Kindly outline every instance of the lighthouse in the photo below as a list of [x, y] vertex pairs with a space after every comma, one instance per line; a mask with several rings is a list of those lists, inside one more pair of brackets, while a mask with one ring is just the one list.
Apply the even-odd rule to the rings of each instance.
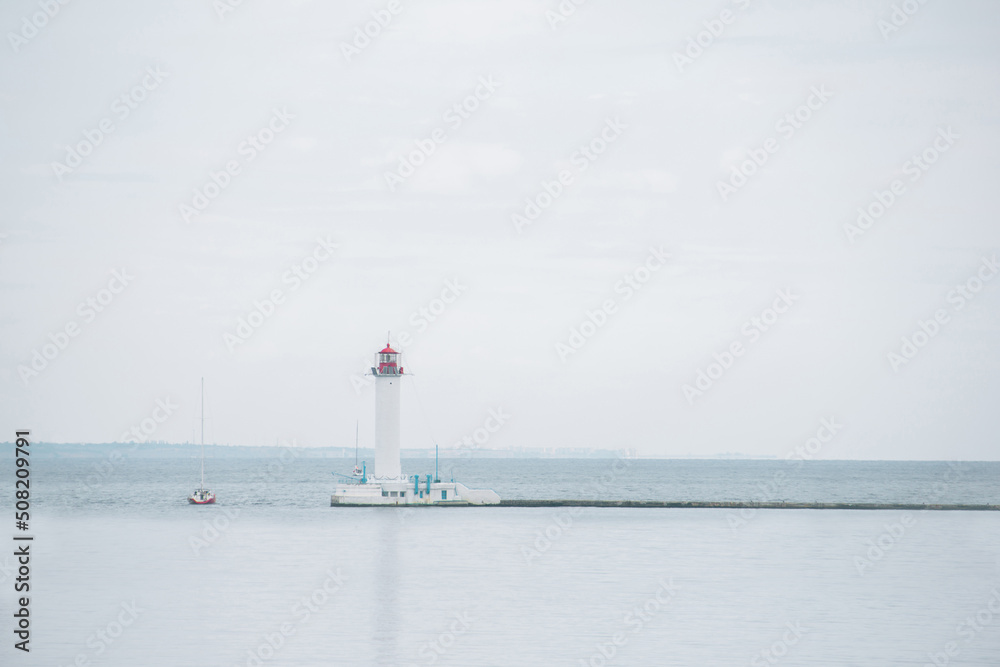
[[375, 460], [371, 476], [364, 469], [359, 478], [339, 473], [333, 473], [343, 481], [336, 485], [331, 498], [331, 506], [422, 505], [494, 505], [500, 503], [500, 495], [489, 489], [471, 489], [456, 481], [443, 482], [429, 474], [408, 476], [401, 473], [400, 452], [400, 388], [405, 376], [400, 355], [387, 340], [386, 346], [376, 354], [375, 365], [370, 368], [375, 380]]
[[371, 372], [375, 379], [376, 420], [375, 425], [375, 458], [373, 480], [378, 481], [406, 481], [406, 477], [401, 477], [400, 452], [400, 388], [404, 372], [400, 362], [400, 353], [394, 350], [387, 341], [386, 347], [377, 353], [376, 366], [372, 367]]

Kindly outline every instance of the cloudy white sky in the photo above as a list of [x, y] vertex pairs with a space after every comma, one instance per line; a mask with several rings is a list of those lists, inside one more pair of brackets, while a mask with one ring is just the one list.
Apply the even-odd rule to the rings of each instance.
[[[414, 378], [403, 394], [403, 447], [447, 446], [481, 427], [495, 408], [510, 416], [486, 446], [635, 448], [644, 455], [785, 454], [817, 433], [824, 418], [844, 425], [816, 456], [824, 458], [998, 459], [996, 407], [1000, 396], [1000, 280], [987, 280], [1000, 243], [996, 215], [1000, 4], [987, 0], [928, 1], [891, 32], [892, 1], [587, 2], [559, 22], [557, 0], [327, 2], [246, 0], [228, 12], [209, 2], [69, 2], [48, 18], [37, 1], [12, 0], [0, 12], [0, 300], [0, 440], [27, 426], [40, 441], [107, 443], [152, 414], [159, 398], [179, 405], [150, 437], [175, 443], [196, 439], [199, 377], [206, 377], [210, 441], [233, 444], [351, 445], [359, 418], [363, 445], [372, 442], [373, 388], [352, 385], [390, 332]], [[276, 289], [282, 301], [245, 342], [227, 345], [226, 336]], [[744, 351], [698, 396], [683, 389], [736, 341]], [[899, 193], [882, 216], [860, 234], [844, 231], [895, 182]], [[937, 310], [945, 320], [904, 365], [890, 360]], [[558, 348], [610, 299], [614, 310], [572, 355]], [[637, 292], [615, 286], [645, 265], [653, 248], [671, 255]], [[390, 188], [385, 177], [420, 144], [435, 147], [412, 174]], [[313, 255], [319, 238], [338, 247], [305, 281], [286, 273]], [[743, 325], [766, 314], [781, 290], [793, 303], [754, 340]], [[755, 154], [764, 163], [724, 200], [717, 186]], [[183, 215], [214, 174], [225, 184], [198, 215]], [[511, 219], [539, 196], [549, 206], [520, 230]], [[375, 12], [385, 23], [367, 43], [357, 38]], [[568, 183], [549, 204], [543, 187], [561, 175]], [[704, 47], [687, 62], [677, 60], [700, 34]], [[971, 280], [970, 300], [952, 291]], [[935, 163], [914, 166], [926, 149]], [[107, 301], [91, 314], [86, 300]]]

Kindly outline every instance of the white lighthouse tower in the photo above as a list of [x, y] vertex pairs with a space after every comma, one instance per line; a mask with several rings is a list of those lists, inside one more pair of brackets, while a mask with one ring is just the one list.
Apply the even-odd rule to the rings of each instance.
[[484, 505], [499, 504], [500, 498], [494, 491], [470, 489], [457, 481], [442, 482], [428, 474], [422, 479], [420, 475], [409, 476], [401, 474], [400, 451], [400, 389], [404, 376], [399, 353], [387, 342], [386, 347], [377, 353], [375, 366], [370, 369], [375, 379], [375, 404], [376, 410], [374, 470], [370, 476], [366, 467], [359, 479], [337, 473], [344, 481], [336, 486], [331, 498], [331, 506], [344, 505]]
[[404, 371], [399, 362], [400, 355], [387, 342], [386, 347], [379, 352], [376, 359], [377, 365], [372, 367], [371, 371], [375, 379], [376, 390], [375, 456], [373, 481], [384, 482], [408, 481], [406, 477], [401, 477], [400, 450], [400, 389]]

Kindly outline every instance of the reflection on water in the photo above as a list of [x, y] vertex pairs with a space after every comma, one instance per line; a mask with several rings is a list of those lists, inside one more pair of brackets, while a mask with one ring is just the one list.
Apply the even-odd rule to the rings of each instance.
[[412, 509], [390, 507], [392, 508], [372, 508], [370, 517], [376, 534], [372, 543], [373, 559], [375, 563], [374, 576], [374, 618], [371, 634], [379, 664], [392, 665], [402, 664], [398, 659], [399, 647], [399, 638], [401, 630], [399, 591], [402, 585], [399, 564], [399, 547], [401, 522]]
[[[194, 557], [187, 541], [207, 514], [180, 505], [170, 518], [122, 518], [96, 513], [38, 518], [33, 594], [38, 644], [20, 665], [69, 665], [81, 652], [94, 665], [173, 667], [180, 664], [241, 666], [580, 665], [623, 632], [613, 664], [743, 665], [781, 640], [790, 626], [804, 629], [780, 665], [921, 664], [951, 641], [961, 642], [961, 665], [993, 665], [1000, 646], [994, 623], [968, 641], [955, 635], [955, 626], [990, 603], [990, 591], [1000, 586], [1000, 514], [949, 511], [917, 515], [884, 553], [859, 572], [856, 564], [887, 529], [900, 522], [900, 513], [791, 510], [762, 511], [734, 530], [724, 510], [585, 508], [568, 518], [557, 508], [424, 508], [406, 515], [400, 508], [246, 509], [218, 540]], [[87, 648], [87, 639], [133, 600], [142, 611], [137, 621], [100, 655]], [[305, 620], [291, 611], [321, 585], [330, 569], [343, 571], [345, 584]], [[295, 629], [273, 657], [258, 665], [247, 657], [259, 648], [289, 620]], [[666, 605], [652, 603], [666, 580], [676, 588]]]

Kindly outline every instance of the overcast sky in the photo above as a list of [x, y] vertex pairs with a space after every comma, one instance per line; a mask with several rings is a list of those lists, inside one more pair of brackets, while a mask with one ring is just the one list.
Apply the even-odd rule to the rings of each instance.
[[[149, 417], [161, 417], [150, 440], [197, 441], [199, 378], [206, 377], [209, 442], [236, 444], [352, 445], [358, 418], [363, 446], [373, 443], [374, 391], [362, 376], [389, 332], [413, 377], [403, 389], [403, 447], [448, 446], [486, 426], [492, 409], [505, 415], [484, 446], [633, 448], [646, 455], [787, 454], [817, 434], [816, 458], [997, 460], [997, 408], [1000, 390], [1000, 279], [992, 280], [1000, 239], [996, 218], [1000, 4], [990, 1], [908, 2], [909, 16], [886, 1], [611, 2], [591, 0], [564, 16], [556, 0], [329, 2], [57, 2], [10, 1], [0, 11], [0, 300], [0, 440], [27, 426], [39, 441], [108, 443]], [[879, 216], [858, 224], [859, 207]]]

